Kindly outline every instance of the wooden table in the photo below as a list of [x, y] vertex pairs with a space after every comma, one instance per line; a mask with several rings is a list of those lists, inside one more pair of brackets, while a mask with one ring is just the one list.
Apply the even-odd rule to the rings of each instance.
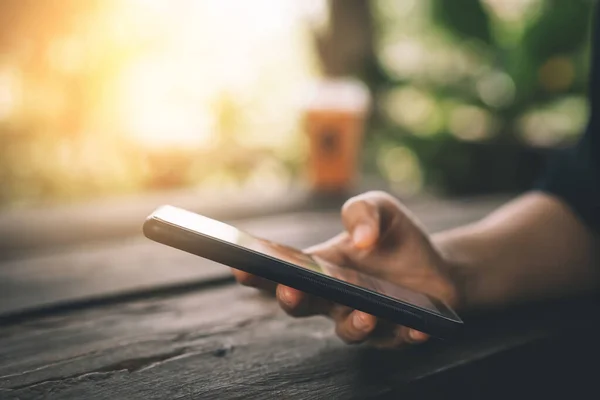
[[[589, 298], [519, 308], [468, 319], [464, 336], [448, 343], [433, 341], [425, 345], [387, 352], [362, 346], [345, 346], [333, 335], [331, 323], [321, 316], [295, 320], [284, 315], [270, 298], [234, 284], [226, 267], [158, 245], [139, 237], [83, 245], [79, 244], [3, 261], [0, 268], [0, 399], [46, 398], [69, 399], [152, 399], [199, 398], [215, 399], [320, 398], [402, 398], [407, 395], [423, 398], [498, 398], [568, 394], [568, 398], [590, 398], [599, 371], [596, 362], [599, 352], [597, 303]], [[302, 247], [321, 241], [341, 229], [336, 211], [290, 213], [235, 223], [266, 238]], [[477, 219], [499, 204], [499, 199], [466, 202], [418, 201], [410, 205], [432, 231]]]

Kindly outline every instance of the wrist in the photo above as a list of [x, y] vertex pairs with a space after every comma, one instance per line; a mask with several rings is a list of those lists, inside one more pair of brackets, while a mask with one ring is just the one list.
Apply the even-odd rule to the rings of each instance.
[[456, 245], [455, 237], [452, 232], [442, 232], [431, 236], [431, 241], [433, 246], [440, 256], [443, 270], [450, 281], [454, 291], [454, 304], [450, 304], [458, 311], [469, 311], [480, 307], [477, 294], [476, 288], [480, 286], [478, 282], [480, 278], [478, 271], [462, 248]]

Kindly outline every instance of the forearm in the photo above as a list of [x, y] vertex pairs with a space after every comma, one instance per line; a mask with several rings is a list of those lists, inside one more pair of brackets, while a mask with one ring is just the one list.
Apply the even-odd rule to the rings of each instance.
[[450, 266], [450, 270], [461, 287], [463, 307], [473, 309], [505, 306], [516, 302], [563, 296], [595, 290], [600, 280], [600, 267], [597, 263], [595, 244], [597, 240], [563, 203], [557, 199], [543, 193], [531, 192], [509, 203], [477, 223], [433, 235], [432, 240]]

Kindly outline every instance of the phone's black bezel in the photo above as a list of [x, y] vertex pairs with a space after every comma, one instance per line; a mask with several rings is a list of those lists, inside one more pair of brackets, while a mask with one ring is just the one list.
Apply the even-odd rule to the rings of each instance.
[[455, 333], [463, 324], [459, 317], [443, 303], [434, 298], [427, 296], [444, 315], [407, 303], [392, 298], [349, 283], [308, 270], [282, 260], [197, 232], [155, 217], [151, 215], [143, 224], [143, 232], [146, 237], [157, 242], [200, 256], [236, 269], [242, 270], [323, 298], [357, 309], [402, 325], [406, 325], [439, 338], [446, 338]]

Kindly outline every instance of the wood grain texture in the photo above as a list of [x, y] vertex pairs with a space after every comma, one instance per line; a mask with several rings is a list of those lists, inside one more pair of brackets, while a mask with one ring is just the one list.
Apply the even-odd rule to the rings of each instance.
[[[112, 296], [133, 291], [153, 290], [157, 288], [227, 278], [230, 274], [229, 269], [221, 265], [151, 241], [141, 236], [102, 243], [77, 246], [71, 249], [20, 259], [6, 261], [0, 264], [0, 314], [7, 314], [60, 302], [64, 302], [101, 296]], [[277, 219], [243, 221], [235, 224], [260, 236], [281, 241], [301, 248], [325, 239], [339, 231], [340, 227], [339, 221], [333, 215], [309, 214], [298, 214]]]
[[288, 212], [300, 209], [306, 202], [307, 192], [299, 188], [291, 188], [283, 197], [281, 192], [273, 192], [256, 190], [243, 192], [227, 196], [209, 191], [185, 190], [162, 192], [94, 201], [89, 203], [10, 210], [1, 210], [0, 215], [0, 259], [16, 258], [43, 250], [55, 251], [57, 248], [130, 236], [139, 234], [142, 222], [157, 207], [164, 204], [169, 204], [221, 219], [238, 219], [261, 215]]
[[[232, 285], [187, 295], [138, 301], [36, 320], [0, 328], [0, 398], [111, 399], [239, 398], [250, 399], [288, 398], [396, 398], [410, 392], [422, 394], [444, 388], [445, 394], [465, 392], [464, 398], [479, 385], [468, 378], [491, 379], [491, 386], [479, 389], [477, 394], [488, 393], [490, 387], [501, 390], [503, 384], [511, 387], [525, 373], [530, 381], [540, 376], [534, 371], [545, 366], [564, 375], [565, 369], [586, 371], [556, 358], [557, 353], [565, 355], [565, 343], [573, 329], [584, 333], [579, 338], [581, 342], [597, 334], [597, 318], [587, 318], [584, 309], [571, 314], [569, 304], [525, 308], [499, 313], [485, 319], [473, 319], [465, 336], [451, 343], [433, 342], [422, 346], [394, 351], [383, 351], [361, 346], [346, 346], [334, 337], [331, 323], [322, 317], [293, 319], [281, 314], [273, 300], [250, 289]], [[597, 346], [587, 348], [583, 360], [592, 360], [600, 354]], [[580, 362], [582, 347], [573, 342], [571, 349], [577, 352]], [[448, 382], [442, 381], [430, 386], [441, 376], [454, 377]]]

